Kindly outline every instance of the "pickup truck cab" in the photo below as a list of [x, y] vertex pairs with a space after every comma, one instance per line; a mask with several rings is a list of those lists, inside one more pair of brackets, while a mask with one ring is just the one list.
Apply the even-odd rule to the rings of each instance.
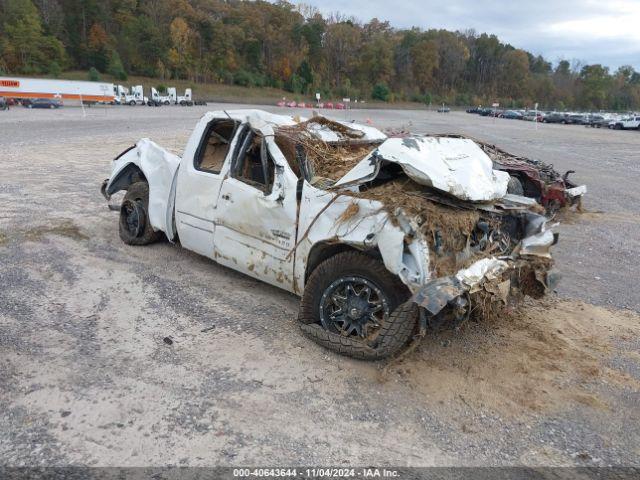
[[622, 119], [614, 123], [612, 129], [625, 130], [633, 129], [640, 130], [640, 115], [634, 115], [629, 117]]
[[108, 202], [117, 191], [127, 190], [120, 205], [119, 234], [128, 245], [148, 245], [163, 236], [218, 263], [302, 296], [299, 318], [303, 332], [317, 342], [337, 352], [365, 359], [381, 358], [398, 352], [415, 336], [423, 335], [428, 327], [442, 324], [457, 325], [488, 304], [505, 305], [526, 295], [541, 296], [552, 283], [550, 248], [556, 241], [536, 200], [508, 193], [509, 173], [493, 169], [492, 160], [471, 139], [426, 137], [389, 138], [374, 127], [316, 117], [307, 120], [252, 110], [207, 112], [196, 125], [180, 158], [145, 138], [115, 158], [110, 176], [101, 187]]

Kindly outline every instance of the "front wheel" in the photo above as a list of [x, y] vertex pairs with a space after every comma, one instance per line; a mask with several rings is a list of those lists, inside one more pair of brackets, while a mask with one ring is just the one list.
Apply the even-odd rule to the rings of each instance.
[[517, 177], [511, 176], [510, 177], [507, 188], [507, 193], [515, 195], [518, 195], [523, 196], [524, 194], [524, 189], [522, 183]]
[[119, 235], [121, 239], [125, 244], [138, 246], [150, 244], [157, 241], [161, 238], [162, 232], [158, 232], [154, 231], [149, 220], [148, 209], [149, 188], [147, 182], [137, 182], [130, 185], [121, 205], [119, 225]]
[[418, 308], [406, 302], [410, 293], [398, 278], [389, 272], [379, 260], [363, 253], [355, 251], [348, 251], [333, 256], [321, 263], [311, 274], [304, 289], [298, 318], [306, 335], [321, 345], [338, 353], [357, 358], [370, 360], [384, 358], [396, 353], [408, 343], [416, 326]]

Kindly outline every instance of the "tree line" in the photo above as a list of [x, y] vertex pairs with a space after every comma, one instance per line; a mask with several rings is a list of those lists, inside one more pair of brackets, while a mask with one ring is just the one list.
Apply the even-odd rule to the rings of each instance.
[[486, 105], [496, 101], [507, 107], [531, 107], [536, 101], [544, 108], [566, 109], [570, 108], [627, 110], [640, 109], [640, 74], [630, 66], [623, 66], [612, 72], [606, 66], [561, 60], [555, 64], [544, 58], [500, 41], [495, 35], [466, 31], [398, 29], [376, 18], [365, 24], [338, 14], [324, 16], [312, 7], [279, 2], [229, 0], [0, 0], [0, 71], [9, 74], [43, 74], [57, 76], [68, 69], [93, 69], [124, 81], [129, 74], [163, 79], [187, 79], [193, 82], [234, 84], [244, 86], [281, 88], [300, 96], [321, 92], [324, 98], [343, 97], [467, 105]]

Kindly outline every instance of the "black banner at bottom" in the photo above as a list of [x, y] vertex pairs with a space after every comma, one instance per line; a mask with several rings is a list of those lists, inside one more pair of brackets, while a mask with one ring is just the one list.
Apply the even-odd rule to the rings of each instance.
[[384, 479], [407, 480], [421, 479], [438, 480], [594, 480], [640, 480], [640, 466], [638, 467], [441, 467], [249, 467], [57, 467], [0, 467], [0, 480], [153, 480], [225, 480], [266, 478], [311, 480], [316, 479]]

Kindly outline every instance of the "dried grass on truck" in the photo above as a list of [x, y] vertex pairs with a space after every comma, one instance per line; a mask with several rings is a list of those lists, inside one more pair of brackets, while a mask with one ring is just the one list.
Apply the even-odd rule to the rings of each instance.
[[[296, 150], [298, 146], [302, 147], [308, 164], [315, 177], [321, 177], [334, 180], [338, 180], [342, 177], [373, 150], [381, 142], [361, 142], [362, 132], [350, 128], [337, 122], [321, 117], [314, 117], [309, 120], [292, 126], [279, 127], [275, 134], [275, 141], [296, 173], [299, 172]], [[341, 137], [340, 143], [326, 143], [312, 134], [309, 129], [313, 124], [327, 127]]]

